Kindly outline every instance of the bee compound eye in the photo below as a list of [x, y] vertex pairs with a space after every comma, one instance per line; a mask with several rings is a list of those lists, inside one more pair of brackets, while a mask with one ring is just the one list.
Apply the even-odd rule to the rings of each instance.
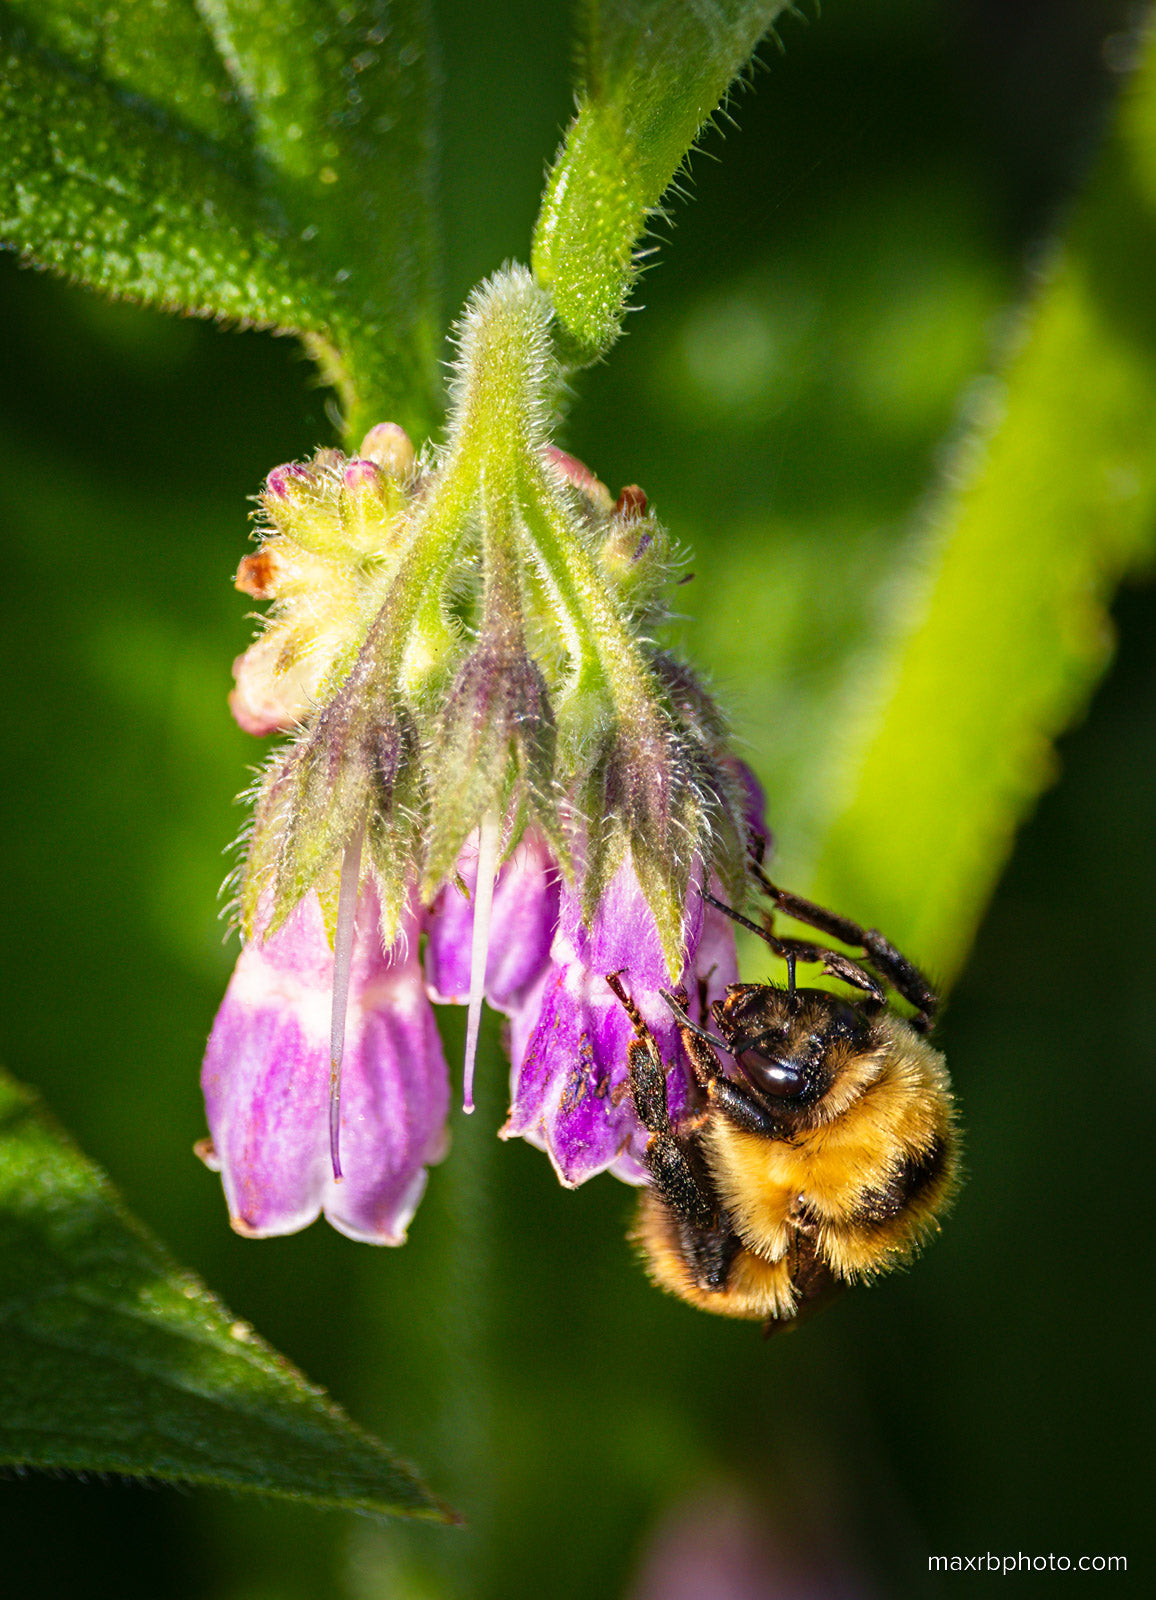
[[805, 1079], [801, 1067], [796, 1063], [775, 1056], [756, 1046], [751, 1046], [736, 1057], [737, 1063], [752, 1084], [772, 1096], [785, 1099], [797, 1097], [805, 1088]]

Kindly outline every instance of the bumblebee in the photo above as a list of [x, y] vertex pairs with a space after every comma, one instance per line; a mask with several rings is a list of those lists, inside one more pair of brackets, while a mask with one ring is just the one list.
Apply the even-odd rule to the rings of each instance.
[[[761, 937], [787, 965], [787, 985], [736, 984], [708, 1012], [700, 996], [700, 1023], [690, 1019], [687, 993], [662, 994], [677, 1020], [696, 1084], [684, 1116], [672, 1122], [666, 1096], [667, 1064], [617, 974], [607, 980], [632, 1019], [635, 1035], [628, 1048], [629, 1079], [638, 1116], [649, 1135], [645, 1158], [651, 1181], [642, 1194], [634, 1236], [654, 1283], [696, 1306], [725, 1316], [763, 1320], [768, 1333], [793, 1322], [846, 1283], [872, 1279], [909, 1259], [933, 1232], [956, 1183], [958, 1156], [952, 1095], [943, 1057], [927, 1042], [940, 1002], [921, 972], [880, 934], [779, 888], [754, 868], [772, 904], [761, 928], [708, 894], [708, 902]], [[795, 984], [798, 963], [812, 963], [856, 992], [854, 999]], [[775, 935], [775, 911], [857, 952], [855, 958], [818, 942]], [[888, 993], [912, 1007], [911, 1017], [900, 1016]]]

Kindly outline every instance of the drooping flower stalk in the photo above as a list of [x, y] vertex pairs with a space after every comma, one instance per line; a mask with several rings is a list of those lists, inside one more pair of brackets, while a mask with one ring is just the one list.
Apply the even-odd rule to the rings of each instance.
[[[741, 899], [754, 802], [714, 704], [692, 673], [653, 646], [674, 561], [671, 542], [635, 485], [614, 499], [596, 477], [548, 438], [561, 378], [550, 336], [550, 302], [522, 268], [513, 268], [480, 288], [461, 322], [446, 447], [419, 455], [391, 423], [372, 429], [354, 461], [329, 450], [270, 474], [261, 503], [270, 525], [237, 577], [246, 593], [274, 601], [265, 633], [237, 664], [233, 707], [243, 727], [292, 733], [262, 779], [238, 895], [246, 964], [274, 987], [288, 928], [323, 929], [331, 947], [327, 1182], [372, 1183], [373, 1159], [347, 1112], [342, 1078], [351, 1060], [346, 1018], [357, 1018], [358, 1072], [372, 1075], [361, 1018], [375, 1012], [378, 988], [357, 989], [368, 905], [380, 948], [408, 974], [423, 931], [428, 993], [468, 1007], [463, 1103], [469, 1111], [482, 998], [509, 1017], [512, 1058], [510, 1133], [542, 1143], [567, 1184], [608, 1168], [639, 1182], [640, 1129], [624, 1085], [627, 1020], [604, 980], [618, 971], [671, 1060], [670, 1106], [682, 1104], [687, 1070], [660, 989], [679, 984], [716, 999], [735, 974], [730, 927], [703, 905], [702, 890]], [[205, 1062], [214, 1120], [258, 1143], [217, 1142], [230, 1195], [284, 1134], [286, 1151], [301, 1143], [283, 1119], [315, 1114], [252, 1068], [256, 1040], [222, 1026]], [[428, 1054], [407, 1080], [440, 1100], [439, 1073], [424, 1022], [406, 1036]], [[390, 1045], [376, 1064], [383, 1104], [408, 1071]], [[414, 1194], [434, 1146], [426, 1135], [405, 1142]], [[228, 1048], [249, 1063], [230, 1101]], [[397, 1238], [395, 1222], [365, 1229], [364, 1237]], [[293, 1006], [313, 1006], [314, 989], [291, 989]], [[428, 1105], [405, 1117], [424, 1130]], [[277, 1071], [297, 1072], [288, 1049]]]

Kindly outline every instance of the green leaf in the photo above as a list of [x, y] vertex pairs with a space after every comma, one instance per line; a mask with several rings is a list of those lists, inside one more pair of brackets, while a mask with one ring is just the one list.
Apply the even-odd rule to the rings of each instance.
[[1156, 546], [1156, 307], [1151, 288], [1156, 249], [1156, 40], [1154, 35], [1144, 68], [1122, 100], [1119, 119], [1063, 247], [1042, 276], [1032, 305], [1013, 330], [1014, 354], [1002, 378], [980, 392], [989, 422], [962, 441], [937, 506], [905, 561], [908, 589], [895, 626], [859, 666], [853, 705], [830, 730], [832, 810], [810, 892], [854, 915], [867, 914], [943, 979], [957, 972], [1019, 825], [1055, 772], [1052, 740], [1079, 715], [1111, 656], [1112, 632], [1105, 606], [1121, 577], [1151, 563]]
[[411, 1472], [224, 1308], [193, 1275], [180, 1271], [156, 1242], [124, 1211], [106, 1180], [55, 1127], [28, 1092], [0, 1074], [0, 1464], [106, 1472], [247, 1490], [331, 1507], [448, 1520], [452, 1517]]
[[788, 0], [586, 0], [580, 46], [583, 71], [576, 114], [549, 176], [534, 236], [533, 267], [540, 282], [551, 292], [560, 324], [575, 359], [589, 363], [605, 352], [618, 336], [628, 297], [639, 270], [636, 247], [682, 161]]
[[104, 292], [195, 315], [216, 316], [300, 334], [340, 395], [351, 440], [386, 415], [423, 435], [436, 411], [436, 243], [433, 225], [432, 32], [424, 0], [371, 0], [347, 7], [327, 0], [178, 0], [112, 8], [88, 0], [11, 0], [0, 6], [0, 241], [34, 261]]

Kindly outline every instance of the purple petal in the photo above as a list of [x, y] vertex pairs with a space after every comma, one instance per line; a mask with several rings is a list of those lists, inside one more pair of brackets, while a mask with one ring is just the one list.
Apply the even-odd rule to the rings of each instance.
[[[501, 869], [495, 882], [486, 973], [485, 998], [494, 1009], [508, 1013], [520, 1004], [528, 989], [538, 981], [549, 960], [551, 943], [558, 917], [559, 874], [546, 842], [538, 834], [528, 833]], [[469, 996], [473, 903], [477, 869], [476, 840], [462, 852], [457, 871], [469, 891], [469, 898], [452, 882], [442, 887], [427, 918], [428, 936], [425, 957], [426, 982], [431, 998], [440, 1003], [465, 1004]]]
[[344, 1179], [337, 1184], [327, 1168], [322, 1208], [331, 1224], [349, 1237], [373, 1243], [400, 1244], [426, 1185], [425, 1167], [444, 1155], [449, 1093], [448, 1076], [433, 1012], [425, 993], [417, 960], [413, 959], [380, 974], [354, 1005], [352, 996], [347, 1026], [341, 1101], [341, 1148]]
[[235, 1229], [251, 1237], [294, 1232], [312, 1222], [323, 1207], [335, 1226], [352, 1236], [382, 1243], [399, 1243], [424, 1185], [424, 1164], [438, 1158], [448, 1101], [448, 1077], [416, 957], [417, 928], [412, 922], [388, 955], [381, 951], [377, 896], [366, 888], [359, 901], [352, 966], [342, 1090], [342, 1144], [346, 1179], [335, 1185], [327, 1146], [332, 957], [317, 896], [309, 895], [271, 939], [244, 947], [209, 1039], [202, 1080], [211, 1135]]
[[210, 1035], [202, 1076], [208, 1122], [235, 1229], [254, 1237], [296, 1231], [318, 1216], [328, 1165], [325, 1104], [328, 1088], [330, 987], [332, 962], [316, 897], [310, 897], [269, 941], [244, 946]]
[[688, 1497], [672, 1506], [652, 1540], [640, 1571], [628, 1592], [628, 1600], [767, 1600], [788, 1595], [803, 1600], [847, 1600], [868, 1593], [866, 1583], [838, 1566], [831, 1553], [839, 1544], [827, 1531], [834, 1526], [831, 1512], [816, 1498], [803, 1499], [811, 1519], [828, 1537], [798, 1542], [789, 1523], [730, 1489], [700, 1482]]
[[[647, 989], [669, 988], [671, 981], [655, 919], [637, 881], [631, 861], [627, 858], [606, 888], [588, 925], [583, 920], [581, 894], [575, 889], [562, 892], [558, 921], [558, 936], [550, 953], [555, 962], [574, 960], [602, 974], [629, 969], [637, 985]], [[700, 940], [705, 907], [700, 892], [702, 863], [696, 863], [691, 873], [683, 925], [683, 948], [691, 958]]]
[[[539, 1008], [513, 1084], [512, 1107], [503, 1137], [521, 1136], [547, 1151], [563, 1184], [574, 1186], [617, 1163], [625, 1153], [640, 1160], [647, 1138], [637, 1119], [627, 1081], [627, 1046], [634, 1033], [629, 1018], [605, 981], [605, 975], [573, 964], [553, 967], [543, 984]], [[632, 987], [624, 975], [671, 1069], [667, 1082], [672, 1114], [677, 1115], [685, 1102], [686, 1079], [675, 1024], [665, 1004], [652, 992]]]
[[[627, 1048], [634, 1032], [625, 1011], [605, 981], [617, 971], [650, 1029], [668, 1069], [667, 1088], [670, 1114], [677, 1118], [685, 1106], [689, 1074], [674, 1018], [658, 991], [670, 983], [654, 920], [628, 863], [616, 875], [588, 928], [582, 926], [578, 893], [564, 888], [550, 968], [511, 1016], [511, 1113], [502, 1135], [523, 1137], [547, 1151], [563, 1183], [574, 1185], [607, 1168], [629, 1182], [646, 1181], [641, 1159], [648, 1139], [637, 1118], [628, 1085]], [[697, 1021], [700, 976], [707, 1005], [721, 996], [737, 974], [732, 926], [722, 913], [706, 908], [692, 881], [686, 918], [688, 961], [683, 977]]]
[[730, 755], [726, 758], [726, 763], [738, 781], [742, 797], [745, 820], [750, 834], [762, 843], [763, 852], [768, 855], [773, 847], [773, 837], [766, 821], [766, 796], [759, 779], [748, 765], [736, 756]]

